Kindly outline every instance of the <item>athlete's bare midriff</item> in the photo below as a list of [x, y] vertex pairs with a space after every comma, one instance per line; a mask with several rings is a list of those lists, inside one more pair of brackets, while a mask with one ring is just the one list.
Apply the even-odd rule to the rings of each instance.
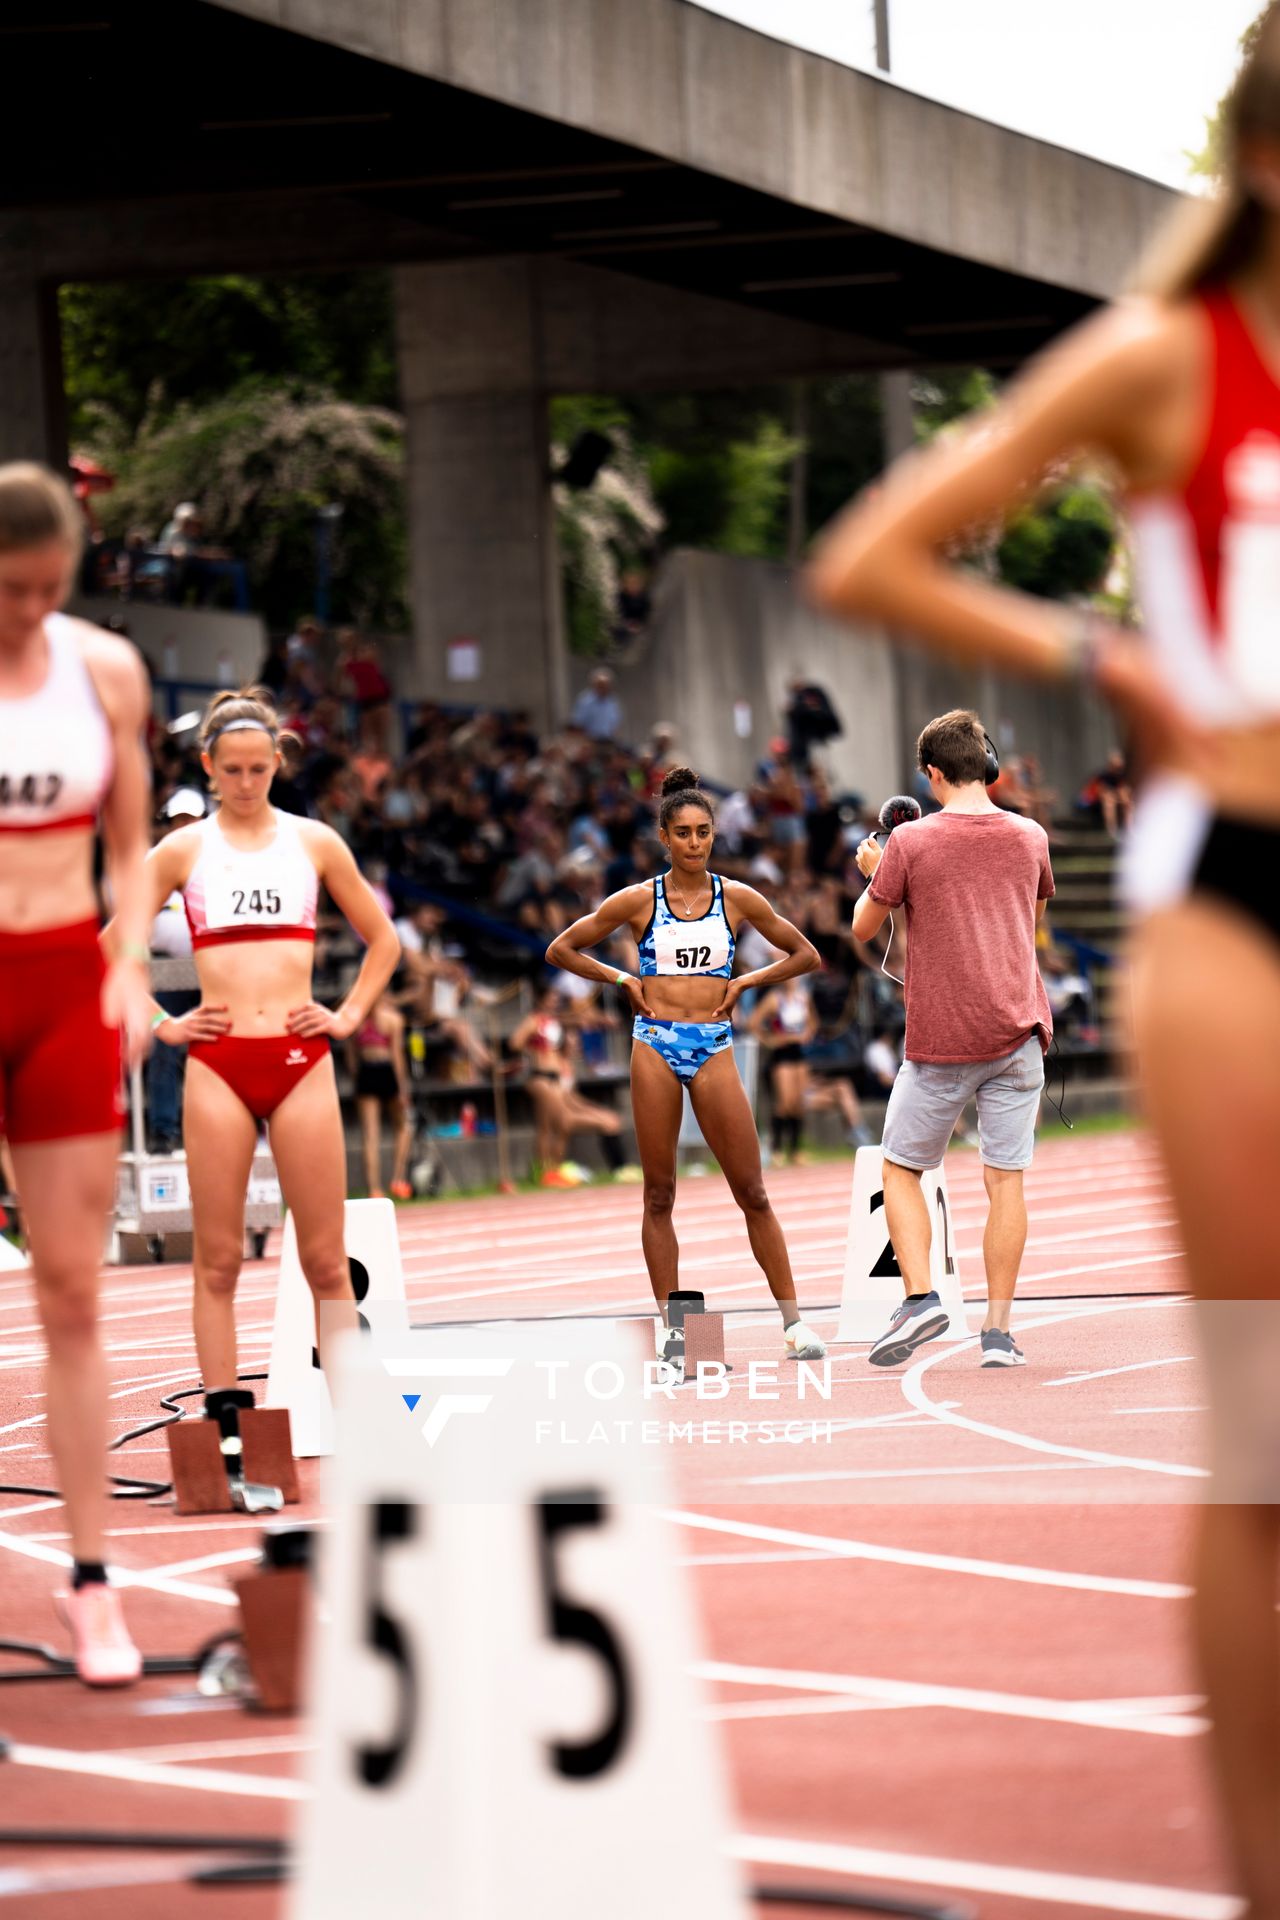
[[72, 925], [100, 917], [92, 872], [93, 834], [85, 826], [70, 826], [65, 830], [54, 829], [33, 833], [0, 834], [0, 931], [19, 934]]
[[1194, 760], [1166, 756], [1155, 761], [1150, 772], [1186, 773], [1197, 782], [1216, 814], [1266, 824], [1280, 824], [1280, 720], [1249, 728], [1215, 729], [1209, 737], [1210, 753], [1196, 755]]
[[289, 1013], [311, 1002], [315, 944], [309, 941], [284, 939], [227, 943], [203, 948], [195, 956], [203, 1005], [227, 1007], [231, 1020], [230, 1034], [237, 1037], [261, 1039], [286, 1033]]
[[706, 976], [683, 980], [665, 976], [650, 975], [640, 977], [646, 1003], [655, 1018], [687, 1022], [706, 1021], [723, 999], [727, 981], [719, 976]]

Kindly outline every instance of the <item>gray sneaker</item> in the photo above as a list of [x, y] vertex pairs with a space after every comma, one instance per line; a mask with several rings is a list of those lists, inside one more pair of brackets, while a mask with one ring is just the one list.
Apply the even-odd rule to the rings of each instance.
[[949, 1325], [949, 1317], [942, 1307], [936, 1289], [925, 1294], [908, 1296], [892, 1316], [889, 1327], [870, 1349], [867, 1360], [874, 1366], [893, 1366], [903, 1363], [918, 1346], [946, 1331]]
[[995, 1327], [981, 1332], [981, 1367], [1011, 1367], [1025, 1364], [1025, 1356], [1008, 1332]]

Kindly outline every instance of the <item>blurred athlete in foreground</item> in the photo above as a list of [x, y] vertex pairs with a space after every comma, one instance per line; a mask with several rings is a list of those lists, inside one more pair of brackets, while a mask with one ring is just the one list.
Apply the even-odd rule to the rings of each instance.
[[[902, 462], [875, 497], [843, 516], [826, 538], [809, 575], [813, 594], [826, 608], [923, 634], [946, 657], [1064, 682], [1088, 678], [1137, 730], [1151, 774], [1139, 804], [1127, 862], [1129, 904], [1138, 921], [1134, 944], [1136, 1027], [1146, 1099], [1172, 1179], [1193, 1285], [1202, 1302], [1251, 1302], [1248, 1337], [1232, 1335], [1246, 1309], [1204, 1312], [1214, 1412], [1217, 1503], [1204, 1507], [1198, 1551], [1197, 1612], [1200, 1653], [1213, 1711], [1215, 1753], [1249, 1920], [1280, 1916], [1280, 1643], [1276, 1616], [1280, 1419], [1275, 1363], [1244, 1376], [1260, 1339], [1274, 1330], [1280, 1266], [1272, 1188], [1280, 1155], [1280, 456], [1280, 7], [1268, 11], [1227, 113], [1226, 179], [1218, 198], [1180, 210], [1140, 274], [1141, 293], [1092, 318], [1040, 359], [965, 439]], [[1009, 505], [1049, 467], [1085, 449], [1110, 458], [1126, 489], [1149, 637], [1144, 642], [1079, 613], [987, 584], [946, 564], [946, 543]]]
[[[47, 1355], [45, 1386], [49, 1443], [66, 1507], [73, 1563], [71, 1586], [57, 1601], [72, 1633], [77, 1672], [89, 1684], [122, 1684], [137, 1678], [142, 1665], [105, 1572], [107, 1371], [98, 1328], [99, 1264], [112, 1205], [122, 1117], [120, 1031], [125, 1028], [131, 1064], [145, 1051], [150, 1002], [147, 987], [149, 893], [142, 870], [149, 838], [149, 785], [141, 744], [149, 700], [141, 661], [131, 645], [59, 610], [70, 592], [80, 557], [84, 519], [62, 480], [36, 465], [0, 466], [0, 1123], [10, 1143]], [[102, 829], [119, 933], [118, 956], [106, 968], [100, 950], [92, 845]]]

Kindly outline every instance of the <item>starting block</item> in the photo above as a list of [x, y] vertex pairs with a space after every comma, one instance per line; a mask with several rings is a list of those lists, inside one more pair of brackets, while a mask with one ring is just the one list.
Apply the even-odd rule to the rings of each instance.
[[245, 1656], [256, 1695], [256, 1705], [267, 1711], [294, 1712], [300, 1707], [310, 1585], [311, 1534], [300, 1528], [264, 1535], [263, 1560], [258, 1568], [232, 1581], [239, 1604]]
[[[861, 1147], [856, 1154], [840, 1315], [835, 1342], [874, 1342], [886, 1330], [890, 1316], [904, 1298], [902, 1276], [885, 1223], [881, 1148]], [[921, 1174], [921, 1185], [931, 1217], [930, 1280], [951, 1320], [944, 1339], [967, 1339], [971, 1333], [963, 1296], [945, 1172], [941, 1165]]]
[[667, 1302], [668, 1323], [671, 1330], [683, 1331], [684, 1337], [684, 1373], [686, 1379], [695, 1378], [699, 1364], [726, 1365], [724, 1341], [724, 1313], [718, 1312], [706, 1313], [704, 1294], [699, 1291], [673, 1291]]
[[[168, 1428], [170, 1467], [178, 1513], [183, 1514], [238, 1511], [218, 1422], [208, 1418], [180, 1421]], [[285, 1503], [297, 1502], [300, 1497], [287, 1408], [246, 1408], [239, 1412], [238, 1425], [242, 1448], [239, 1458], [241, 1483], [253, 1486], [278, 1489]]]

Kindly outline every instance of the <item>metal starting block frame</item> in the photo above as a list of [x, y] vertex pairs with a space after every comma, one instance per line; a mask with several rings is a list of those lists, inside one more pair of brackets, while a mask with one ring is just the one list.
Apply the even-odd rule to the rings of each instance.
[[[114, 1215], [109, 1231], [106, 1259], [113, 1264], [140, 1257], [139, 1251], [126, 1246], [126, 1241], [138, 1241], [153, 1260], [188, 1257], [193, 1224], [185, 1149], [161, 1155], [147, 1151], [142, 1070], [139, 1066], [130, 1075], [130, 1147], [119, 1155]], [[269, 1230], [282, 1222], [284, 1210], [274, 1160], [265, 1139], [260, 1139], [251, 1167], [245, 1210], [245, 1253], [259, 1259], [264, 1255]], [[152, 990], [190, 990], [198, 986], [194, 962], [188, 957], [153, 959], [150, 970]], [[188, 1245], [168, 1251], [167, 1242], [184, 1236]]]

